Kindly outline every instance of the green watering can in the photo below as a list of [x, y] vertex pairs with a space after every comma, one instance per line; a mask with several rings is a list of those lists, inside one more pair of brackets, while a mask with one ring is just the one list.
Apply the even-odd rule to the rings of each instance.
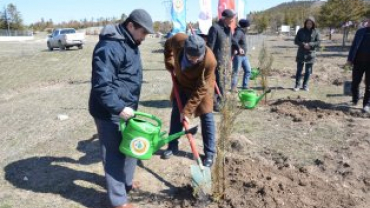
[[[121, 119], [120, 122], [120, 130], [122, 135], [122, 139], [119, 148], [120, 152], [128, 156], [141, 160], [147, 160], [151, 158], [154, 153], [158, 151], [161, 147], [185, 134], [196, 134], [198, 127], [196, 126], [186, 131], [182, 131], [171, 135], [167, 137], [165, 137], [166, 132], [160, 132], [162, 124], [161, 120], [153, 115], [141, 112], [135, 111], [135, 117], [128, 119], [130, 120], [125, 121]], [[143, 117], [148, 119], [145, 120], [137, 118], [138, 116]]]
[[239, 91], [238, 96], [242, 104], [242, 106], [248, 109], [253, 109], [265, 95], [266, 94], [271, 92], [271, 89], [269, 89], [262, 94], [263, 95], [258, 96], [257, 92], [254, 90], [248, 89], [243, 90]]
[[252, 67], [251, 72], [250, 80], [255, 80], [260, 73], [260, 72], [259, 68], [253, 68]]

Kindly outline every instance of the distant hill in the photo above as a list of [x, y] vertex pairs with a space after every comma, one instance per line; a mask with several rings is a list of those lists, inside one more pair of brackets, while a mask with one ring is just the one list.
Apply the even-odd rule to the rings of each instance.
[[321, 6], [325, 4], [325, 1], [293, 1], [282, 3], [276, 6], [263, 11], [259, 12], [252, 13], [249, 17], [252, 21], [252, 22], [256, 23], [256, 28], [252, 28], [259, 32], [260, 32], [266, 29], [270, 28], [270, 31], [274, 33], [282, 25], [289, 25], [293, 27], [297, 25], [302, 25], [304, 21], [308, 16], [312, 16], [317, 17], [320, 10]]
[[303, 7], [308, 8], [320, 8], [324, 3], [325, 5], [325, 1], [296, 1], [292, 0], [294, 1], [282, 3], [276, 6], [269, 9], [265, 10], [265, 12], [272, 12], [272, 13], [276, 12], [280, 12], [284, 11], [288, 9], [292, 11], [303, 8]]

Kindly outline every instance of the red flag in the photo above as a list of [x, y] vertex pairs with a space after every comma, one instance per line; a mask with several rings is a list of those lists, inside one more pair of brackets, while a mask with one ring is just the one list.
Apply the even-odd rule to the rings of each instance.
[[[219, 0], [218, 7], [218, 17], [220, 20], [222, 12], [226, 9], [230, 9], [234, 11], [235, 13], [235, 1], [233, 0]], [[231, 26], [230, 26], [233, 32], [236, 27], [236, 19], [235, 19]]]

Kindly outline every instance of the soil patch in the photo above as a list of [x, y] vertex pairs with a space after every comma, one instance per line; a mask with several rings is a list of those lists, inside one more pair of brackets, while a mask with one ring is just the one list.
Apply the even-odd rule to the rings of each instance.
[[361, 118], [370, 118], [370, 114], [362, 113], [361, 109], [351, 108], [348, 106], [341, 105], [341, 106], [328, 103], [318, 100], [306, 100], [300, 99], [294, 100], [289, 98], [287, 99], [280, 99], [272, 104], [271, 111], [280, 115], [287, 116], [291, 117], [295, 122], [308, 121], [314, 121], [318, 119], [323, 119], [334, 118], [343, 119], [343, 117], [347, 116]]

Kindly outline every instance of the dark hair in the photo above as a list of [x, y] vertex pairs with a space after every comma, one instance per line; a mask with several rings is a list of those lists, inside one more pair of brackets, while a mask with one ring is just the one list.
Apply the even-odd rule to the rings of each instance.
[[131, 22], [132, 22], [135, 29], [138, 29], [143, 28], [143, 27], [134, 21], [130, 18], [128, 18], [121, 24], [125, 27], [127, 27], [128, 23]]

